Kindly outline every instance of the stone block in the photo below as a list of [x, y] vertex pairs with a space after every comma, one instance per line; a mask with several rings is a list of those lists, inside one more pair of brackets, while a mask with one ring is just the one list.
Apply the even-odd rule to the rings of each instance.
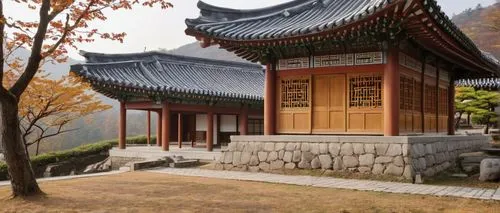
[[328, 154], [328, 144], [326, 143], [320, 143], [319, 146], [319, 154]]
[[233, 160], [233, 153], [229, 152], [225, 152], [224, 157], [224, 163], [227, 164], [231, 164]]
[[375, 149], [375, 148], [374, 144], [364, 144], [364, 147], [365, 153], [370, 154], [376, 154]]
[[288, 151], [292, 151], [296, 150], [295, 143], [287, 143], [285, 147], [285, 150]]
[[286, 169], [295, 169], [296, 168], [296, 164], [294, 163], [286, 163], [284, 167]]
[[500, 179], [500, 159], [493, 159], [489, 158], [481, 161], [480, 168], [480, 175], [479, 180], [482, 181], [495, 181]]
[[217, 170], [224, 170], [223, 164], [217, 163], [214, 165], [214, 169]]
[[258, 157], [256, 155], [252, 155], [250, 159], [249, 164], [251, 166], [258, 166], [260, 162]]
[[249, 143], [247, 142], [238, 142], [236, 146], [236, 148], [237, 146], [236, 151], [240, 151], [240, 152], [244, 150], [245, 146]]
[[419, 167], [423, 172], [427, 167], [426, 159], [422, 157], [418, 159], [419, 163]]
[[364, 146], [364, 144], [360, 143], [355, 143], [354, 142], [353, 147], [354, 154], [360, 155], [365, 153]]
[[447, 159], [445, 155], [445, 153], [441, 152], [439, 154], [438, 152], [435, 156], [436, 163], [440, 164], [446, 161], [447, 161]]
[[301, 143], [300, 149], [302, 152], [306, 152], [310, 151], [310, 147], [309, 143]]
[[380, 156], [375, 159], [375, 163], [379, 164], [390, 163], [392, 162], [393, 158], [388, 156]]
[[340, 144], [338, 143], [330, 143], [328, 146], [329, 152], [333, 157], [334, 155], [334, 157], [339, 155], [340, 149]]
[[259, 164], [259, 168], [264, 171], [269, 171], [270, 169], [270, 164], [266, 162], [262, 162]]
[[273, 150], [277, 151], [284, 150], [286, 145], [285, 143], [276, 143], [275, 145], [275, 149]]
[[311, 161], [311, 167], [312, 169], [316, 169], [321, 168], [321, 164], [319, 159], [320, 158], [316, 157]]
[[375, 158], [374, 154], [367, 154], [363, 155], [360, 155], [359, 158], [359, 162], [360, 166], [370, 167], [371, 168], [373, 166]]
[[306, 152], [302, 152], [301, 159], [301, 161], [310, 163], [314, 157], [314, 154], [310, 152], [304, 151]]
[[263, 162], [267, 160], [268, 156], [268, 152], [258, 152], [258, 155], [259, 161]]
[[332, 167], [333, 162], [331, 156], [327, 154], [323, 154], [325, 155], [321, 155], [320, 154], [319, 159], [321, 166], [322, 169], [331, 169]]
[[265, 143], [264, 146], [264, 151], [269, 152], [274, 151], [275, 149], [275, 143], [267, 142], [269, 143]]
[[233, 165], [237, 166], [241, 165], [241, 153], [240, 151], [236, 151], [234, 152], [233, 153]]
[[298, 168], [305, 169], [309, 169], [311, 168], [311, 164], [308, 162], [300, 161], [298, 164]]
[[434, 155], [426, 155], [425, 158], [426, 162], [426, 166], [429, 167], [430, 167], [436, 164], [436, 163]]
[[427, 155], [432, 155], [436, 153], [436, 152], [435, 148], [433, 144], [426, 144], [425, 147], [425, 151]]
[[389, 146], [388, 144], [375, 144], [375, 149], [377, 156], [381, 156], [385, 155]]
[[398, 156], [402, 155], [402, 148], [400, 144], [390, 144], [390, 145], [385, 155], [388, 156], [393, 156], [391, 157]]
[[260, 142], [255, 142], [254, 145], [255, 143], [254, 154], [255, 154], [259, 152], [264, 150], [264, 143]]
[[343, 164], [343, 168], [353, 168], [358, 166], [359, 164], [358, 158], [353, 156], [343, 156], [342, 159]]
[[274, 161], [278, 159], [278, 153], [276, 151], [273, 151], [269, 152], [269, 153], [266, 161], [269, 162]]
[[237, 149], [238, 142], [232, 142], [228, 144], [228, 151], [233, 152], [231, 151], [236, 151]]
[[404, 172], [404, 168], [403, 167], [399, 167], [393, 164], [389, 164], [386, 169], [385, 168], [384, 174], [389, 175], [398, 176], [402, 176], [403, 172]]
[[343, 166], [342, 158], [339, 156], [338, 156], [334, 158], [333, 169], [333, 170], [338, 171], [344, 169], [342, 168]]
[[252, 156], [252, 153], [250, 152], [245, 152], [241, 153], [241, 158], [240, 163], [244, 165], [245, 165], [249, 163]]
[[424, 171], [424, 175], [428, 177], [431, 177], [435, 175], [436, 173], [435, 169], [431, 167], [429, 167]]
[[247, 143], [244, 148], [243, 151], [244, 152], [248, 152], [253, 153], [255, 149], [255, 143]]
[[402, 153], [404, 157], [408, 156], [409, 150], [409, 145], [407, 144], [402, 144]]
[[354, 154], [353, 145], [350, 143], [344, 143], [343, 145], [342, 143], [340, 154], [342, 156], [350, 156]]
[[314, 154], [314, 155], [318, 155], [320, 154], [319, 145], [318, 143], [310, 143], [310, 152]]
[[372, 169], [369, 167], [358, 167], [358, 170], [360, 173], [367, 174], [371, 173]]
[[299, 162], [301, 159], [301, 151], [297, 151], [297, 150], [293, 152], [292, 161], [293, 162]]
[[384, 170], [385, 170], [385, 166], [382, 164], [374, 164], [372, 171], [372, 174], [379, 175], [383, 174]]
[[284, 153], [283, 160], [284, 162], [288, 163], [292, 162], [293, 152], [289, 151], [287, 151]]
[[223, 166], [224, 170], [230, 170], [235, 167], [234, 166], [233, 164], [224, 164]]
[[284, 149], [279, 151], [278, 152], [278, 158], [279, 160], [283, 160], [284, 154], [285, 153]]
[[402, 156], [396, 156], [395, 158], [394, 156], [393, 163], [393, 164], [399, 167], [404, 167], [405, 165], [404, 160]]
[[403, 176], [404, 178], [408, 180], [412, 180], [414, 175], [414, 173], [411, 166], [408, 165], [404, 167]]
[[274, 170], [283, 169], [284, 165], [284, 161], [280, 160], [276, 160], [276, 161], [271, 162], [270, 167], [271, 170]]
[[253, 172], [259, 172], [260, 169], [259, 166], [249, 166], [248, 169], [248, 171]]

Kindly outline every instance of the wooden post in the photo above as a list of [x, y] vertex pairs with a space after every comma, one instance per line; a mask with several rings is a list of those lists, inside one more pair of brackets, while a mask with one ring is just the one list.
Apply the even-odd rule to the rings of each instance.
[[214, 128], [213, 121], [213, 112], [208, 112], [207, 115], [207, 125], [206, 140], [207, 150], [209, 151], [213, 151], [213, 132]]
[[122, 101], [120, 103], [120, 107], [119, 126], [119, 149], [125, 149], [126, 147], [126, 108], [125, 103], [126, 102]]
[[455, 79], [452, 74], [448, 91], [448, 132], [447, 130], [448, 135], [455, 135], [455, 82], [454, 84]]
[[400, 86], [400, 76], [398, 66], [399, 68], [399, 55], [398, 48], [393, 47], [388, 50], [387, 63], [385, 67], [384, 74], [384, 100], [383, 104], [384, 108], [384, 136], [399, 136], [399, 116]]
[[161, 146], [162, 138], [162, 114], [161, 112], [157, 112], [158, 115], [157, 120], [157, 124], [156, 135], [157, 133], [156, 142], [157, 146]]
[[272, 135], [276, 134], [276, 77], [276, 62], [272, 62], [272, 63], [267, 65], [265, 76], [265, 86], [264, 109], [264, 135]]
[[439, 111], [440, 109], [439, 105], [440, 101], [440, 86], [439, 88], [440, 82], [440, 59], [438, 58], [436, 62], [436, 95], [435, 99], [436, 105], [436, 123], [436, 133], [438, 133], [440, 132], [439, 125], [439, 119], [440, 115]]
[[238, 118], [239, 125], [238, 126], [240, 135], [247, 135], [248, 133], [248, 105], [244, 105]]
[[425, 75], [427, 60], [427, 56], [424, 52], [422, 63], [421, 74], [421, 107], [420, 105], [421, 111], [421, 123], [422, 133], [425, 133], [425, 92]]
[[151, 138], [151, 112], [149, 109], [147, 112], [147, 145], [150, 146]]
[[162, 106], [162, 150], [165, 151], [169, 151], [170, 133], [170, 116], [169, 103], [166, 101], [165, 101]]
[[183, 130], [182, 125], [183, 124], [182, 121], [182, 114], [180, 113], [178, 113], [178, 125], [177, 123], [178, 127], [178, 147], [181, 148], [182, 148], [182, 140], [183, 142], [182, 134]]

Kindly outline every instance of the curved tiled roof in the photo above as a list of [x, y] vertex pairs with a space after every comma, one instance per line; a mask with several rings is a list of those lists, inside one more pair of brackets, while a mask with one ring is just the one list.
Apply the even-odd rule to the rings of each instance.
[[[174, 55], [157, 52], [150, 52], [127, 54], [105, 54], [84, 52], [82, 55], [87, 59], [87, 64], [79, 64], [71, 66], [71, 71], [88, 81], [100, 92], [106, 90], [106, 95], [117, 99], [119, 91], [133, 93], [138, 96], [182, 97], [191, 96], [201, 96], [212, 99], [228, 99], [240, 101], [263, 101], [263, 95], [264, 75], [262, 66], [256, 64], [232, 62]], [[108, 90], [102, 88], [111, 88], [112, 92]]]
[[[435, 0], [415, 0], [411, 1], [401, 0], [294, 0], [287, 3], [260, 9], [248, 10], [240, 10], [217, 7], [201, 1], [197, 4], [202, 14], [196, 19], [186, 19], [187, 28], [186, 33], [197, 37], [206, 37], [219, 40], [236, 42], [241, 41], [266, 41], [313, 36], [320, 33], [333, 31], [368, 18], [375, 14], [390, 8], [399, 11], [408, 6], [417, 1], [422, 8], [448, 36], [470, 54], [483, 63], [486, 63], [489, 71], [498, 72], [500, 65], [499, 61], [490, 55], [481, 51], [448, 17], [441, 9]], [[417, 16], [407, 14], [406, 17], [400, 17], [400, 19]], [[401, 3], [398, 8], [393, 5]]]
[[496, 89], [500, 89], [500, 78], [485, 78], [481, 79], [465, 79], [457, 81], [456, 84], [458, 86], [469, 87], [480, 88], [478, 89], [485, 88]]

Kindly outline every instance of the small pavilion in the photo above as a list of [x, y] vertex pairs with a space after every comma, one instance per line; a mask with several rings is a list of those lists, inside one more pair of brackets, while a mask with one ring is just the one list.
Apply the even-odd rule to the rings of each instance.
[[81, 77], [91, 85], [95, 91], [120, 102], [119, 129], [119, 149], [126, 149], [126, 110], [138, 110], [147, 111], [147, 134], [149, 143], [151, 132], [150, 122], [151, 112], [158, 113], [157, 132], [157, 144], [165, 151], [169, 151], [170, 141], [176, 141], [181, 148], [183, 141], [197, 142], [205, 141], [207, 150], [212, 151], [213, 147], [229, 141], [229, 135], [263, 134], [263, 120], [262, 116], [264, 76], [263, 67], [257, 64], [232, 62], [166, 54], [161, 52], [149, 52], [125, 54], [108, 54], [81, 52], [86, 59], [86, 63], [71, 66], [71, 72]]
[[453, 135], [455, 81], [461, 79], [498, 77], [500, 73], [498, 60], [478, 48], [445, 14], [435, 0], [296, 0], [262, 9], [244, 10], [222, 8], [199, 1], [200, 17], [186, 20], [186, 34], [195, 37], [203, 47], [217, 45], [245, 59], [266, 64], [265, 81], [264, 121], [265, 135], [287, 134], [318, 135], [324, 134], [373, 135], [395, 136], [402, 135], [444, 134]]

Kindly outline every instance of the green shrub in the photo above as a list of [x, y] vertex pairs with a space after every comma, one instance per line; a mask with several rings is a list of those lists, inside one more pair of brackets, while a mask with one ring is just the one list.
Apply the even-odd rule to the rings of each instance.
[[[87, 156], [101, 153], [102, 152], [106, 152], [114, 146], [118, 145], [118, 139], [114, 139], [112, 140], [107, 140], [89, 144], [82, 145], [72, 149], [55, 152], [46, 153], [36, 156], [31, 157], [32, 168], [40, 167], [74, 158]], [[136, 136], [134, 137], [128, 137], [126, 143], [129, 144], [147, 144], [147, 140], [146, 136]], [[7, 174], [7, 164], [0, 162], [0, 180], [5, 179]], [[151, 137], [151, 144], [156, 144], [156, 137]]]

